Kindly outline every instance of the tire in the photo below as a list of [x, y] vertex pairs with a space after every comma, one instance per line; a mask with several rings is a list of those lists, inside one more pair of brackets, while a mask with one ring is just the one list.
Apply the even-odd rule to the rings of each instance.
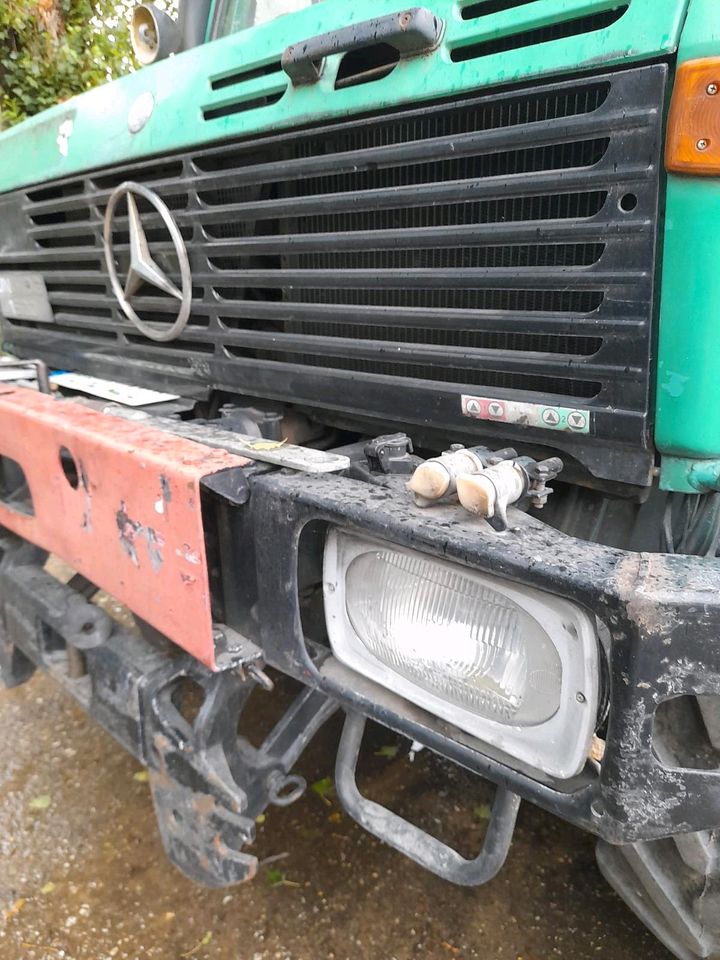
[[[597, 846], [597, 861], [603, 876], [655, 936], [680, 960], [696, 960], [700, 958], [720, 958], [720, 829], [680, 835], [669, 839], [616, 846], [600, 841]], [[720, 697], [682, 697], [666, 703], [656, 717], [654, 747], [660, 760], [670, 766], [717, 769], [720, 764]]]

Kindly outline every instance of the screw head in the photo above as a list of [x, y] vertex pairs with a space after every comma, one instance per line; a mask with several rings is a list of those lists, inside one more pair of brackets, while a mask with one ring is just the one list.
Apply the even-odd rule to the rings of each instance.
[[707, 86], [706, 91], [709, 96], [713, 96], [717, 95], [719, 88], [717, 82], [712, 82]]
[[709, 146], [709, 140], [702, 138], [698, 140], [696, 146], [698, 150], [703, 151], [707, 150]]

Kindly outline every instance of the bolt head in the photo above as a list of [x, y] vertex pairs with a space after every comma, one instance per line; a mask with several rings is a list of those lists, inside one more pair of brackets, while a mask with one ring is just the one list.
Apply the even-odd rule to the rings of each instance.
[[703, 151], [707, 150], [709, 146], [709, 142], [706, 138], [702, 138], [697, 141], [696, 146], [698, 150]]
[[706, 91], [709, 96], [713, 96], [717, 95], [719, 87], [716, 82], [712, 82], [707, 86]]

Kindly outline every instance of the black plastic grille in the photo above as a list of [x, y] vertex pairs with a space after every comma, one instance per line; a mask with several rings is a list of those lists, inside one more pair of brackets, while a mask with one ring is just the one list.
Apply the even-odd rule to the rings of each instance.
[[[6, 323], [6, 338], [19, 352], [43, 352], [63, 365], [164, 382], [175, 375], [242, 393], [284, 399], [362, 419], [432, 425], [447, 436], [487, 429], [461, 416], [460, 395], [465, 392], [592, 409], [594, 442], [633, 448], [604, 474], [626, 479], [646, 471], [651, 329], [658, 205], [660, 129], [667, 68], [656, 66], [395, 113], [103, 171], [16, 195], [26, 219], [25, 251], [0, 255], [0, 268], [39, 269], [45, 273], [55, 314], [53, 329], [26, 321]], [[193, 274], [193, 316], [181, 340], [164, 344], [147, 341], [120, 313], [108, 283], [102, 255], [102, 219], [110, 190], [127, 178], [150, 186], [167, 202], [186, 240]], [[152, 208], [140, 208], [155, 259], [172, 275], [178, 268], [164, 227]], [[143, 319], [172, 323], [177, 303], [146, 288], [134, 303]], [[534, 439], [572, 448], [580, 460], [598, 460], [590, 438], [536, 432]], [[122, 207], [115, 221], [115, 248], [121, 273], [129, 253]]]

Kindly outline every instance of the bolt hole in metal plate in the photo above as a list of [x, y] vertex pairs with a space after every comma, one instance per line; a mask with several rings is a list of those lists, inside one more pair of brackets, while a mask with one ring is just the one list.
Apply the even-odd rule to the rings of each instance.
[[66, 446], [61, 446], [59, 453], [60, 463], [64, 476], [71, 488], [76, 490], [79, 485], [80, 475], [77, 463], [74, 457], [70, 451]]

